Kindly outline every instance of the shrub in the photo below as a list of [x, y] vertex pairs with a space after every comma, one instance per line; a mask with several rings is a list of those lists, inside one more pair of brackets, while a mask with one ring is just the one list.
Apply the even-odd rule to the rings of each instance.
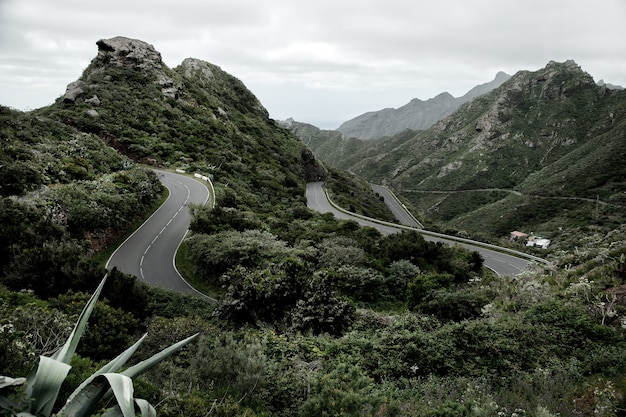
[[[13, 378], [0, 375], [0, 407], [8, 413], [24, 416], [50, 416], [57, 401], [63, 381], [67, 378], [71, 368], [71, 362], [88, 320], [105, 283], [106, 275], [85, 306], [71, 334], [61, 349], [51, 356], [41, 356], [35, 371], [30, 373], [27, 378]], [[126, 417], [135, 416], [135, 408], [139, 409], [142, 416], [156, 416], [154, 408], [145, 400], [133, 398], [132, 378], [143, 373], [197, 337], [197, 334], [164, 350], [148, 359], [121, 372], [117, 372], [126, 362], [142, 342], [143, 338], [86, 379], [69, 397], [57, 414], [62, 415], [90, 415], [96, 410], [102, 399], [106, 397], [110, 388], [117, 401], [117, 405], [108, 410], [108, 415], [122, 415]]]

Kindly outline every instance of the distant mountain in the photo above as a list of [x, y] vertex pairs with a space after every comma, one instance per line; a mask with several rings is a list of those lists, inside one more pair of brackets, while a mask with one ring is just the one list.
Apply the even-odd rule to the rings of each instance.
[[391, 136], [406, 130], [425, 130], [440, 120], [450, 115], [464, 103], [496, 88], [511, 77], [503, 72], [499, 72], [493, 81], [476, 86], [461, 97], [456, 98], [446, 92], [440, 94], [433, 98], [423, 101], [417, 98], [412, 100], [407, 104], [397, 109], [390, 108], [366, 113], [343, 123], [337, 130], [346, 136], [362, 139], [373, 139], [385, 136]]
[[624, 88], [624, 87], [619, 85], [615, 85], [608, 83], [604, 82], [604, 80], [599, 80], [597, 83], [597, 85], [602, 87], [603, 86], [609, 89], [616, 90], [623, 90]]

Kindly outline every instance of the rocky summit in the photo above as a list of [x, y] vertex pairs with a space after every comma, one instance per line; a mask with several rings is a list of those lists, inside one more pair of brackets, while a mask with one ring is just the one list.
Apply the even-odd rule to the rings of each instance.
[[89, 80], [89, 73], [98, 72], [108, 66], [129, 67], [140, 71], [145, 74], [149, 74], [155, 78], [154, 82], [159, 85], [164, 96], [175, 98], [181, 88], [181, 84], [175, 81], [164, 64], [161, 55], [152, 45], [140, 40], [119, 36], [97, 41], [98, 51], [97, 55], [92, 61], [82, 79], [69, 84], [63, 99], [72, 102], [88, 90]]

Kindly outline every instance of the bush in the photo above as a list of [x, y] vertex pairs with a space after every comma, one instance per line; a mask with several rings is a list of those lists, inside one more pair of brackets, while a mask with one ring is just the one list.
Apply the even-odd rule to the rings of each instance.
[[429, 273], [427, 274], [422, 274], [417, 276], [408, 284], [407, 295], [408, 308], [412, 310], [419, 306], [424, 301], [429, 297], [430, 293], [436, 290], [448, 288], [454, 284], [454, 277], [450, 274]]
[[441, 289], [437, 289], [430, 292], [418, 305], [412, 308], [426, 314], [431, 314], [443, 321], [459, 321], [478, 318], [482, 315], [482, 308], [491, 301], [483, 292], [469, 288], [460, 288], [455, 290]]

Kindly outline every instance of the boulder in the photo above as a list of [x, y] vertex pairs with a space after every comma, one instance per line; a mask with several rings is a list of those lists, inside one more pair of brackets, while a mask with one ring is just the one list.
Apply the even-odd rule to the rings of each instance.
[[66, 89], [66, 92], [63, 97], [63, 100], [69, 102], [75, 102], [76, 98], [85, 93], [88, 85], [84, 82], [79, 80], [69, 84]]
[[161, 55], [152, 45], [140, 40], [118, 36], [110, 39], [102, 39], [97, 41], [98, 51], [97, 60], [105, 64], [112, 64], [122, 66], [131, 66], [147, 72], [152, 71], [157, 71], [162, 69], [162, 60]]
[[94, 95], [94, 96], [90, 98], [85, 100], [85, 103], [87, 103], [97, 107], [98, 106], [99, 106], [101, 102], [97, 96], [98, 95]]

